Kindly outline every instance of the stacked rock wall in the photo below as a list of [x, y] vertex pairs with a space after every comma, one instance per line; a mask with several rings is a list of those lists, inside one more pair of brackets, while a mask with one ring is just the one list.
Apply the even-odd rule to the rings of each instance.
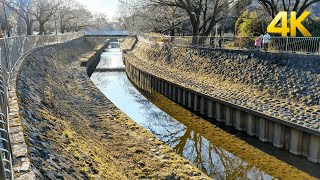
[[183, 99], [182, 105], [201, 114], [230, 126], [234, 126], [237, 130], [246, 131], [251, 136], [257, 136], [261, 141], [273, 143], [275, 147], [287, 150], [296, 155], [306, 156], [310, 161], [319, 163], [320, 151], [320, 134], [319, 75], [319, 61], [317, 56], [309, 55], [299, 55], [272, 53], [253, 51], [244, 51], [228, 50], [193, 47], [179, 47], [164, 43], [152, 43], [140, 40], [134, 49], [124, 55], [127, 66], [132, 67], [126, 70], [128, 75], [133, 80], [138, 79], [137, 86], [144, 86], [145, 80], [151, 88], [170, 98], [180, 92], [179, 97]]
[[[48, 97], [44, 93], [40, 96], [36, 92], [43, 92], [51, 88], [43, 81], [44, 77], [52, 73], [57, 73], [57, 71], [49, 73], [50, 66], [53, 64], [57, 65], [59, 60], [67, 60], [69, 63], [75, 59], [79, 55], [89, 51], [92, 51], [97, 45], [102, 43], [102, 41], [95, 41], [79, 38], [63, 45], [51, 45], [53, 46], [39, 48], [23, 56], [15, 68], [9, 84], [10, 108], [10, 124], [11, 144], [13, 155], [13, 167], [15, 179], [35, 179], [34, 169], [36, 168], [31, 163], [33, 159], [32, 154], [28, 153], [27, 144], [39, 142], [40, 137], [35, 127], [27, 123], [30, 117], [31, 120], [37, 121], [35, 116], [32, 112], [33, 109], [38, 110]], [[21, 103], [21, 98], [26, 98], [36, 104], [38, 106], [28, 107], [26, 111], [20, 106], [19, 108], [19, 103]], [[33, 92], [31, 92], [28, 84], [37, 89]], [[45, 148], [36, 146], [36, 144], [33, 144], [34, 148], [45, 149]], [[29, 134], [22, 130], [24, 129], [28, 129]], [[47, 155], [47, 152], [42, 151], [42, 155]], [[23, 84], [23, 88], [18, 86]], [[25, 140], [24, 138], [30, 136]]]
[[278, 53], [278, 54], [253, 51], [212, 50], [208, 48], [180, 47], [171, 47], [165, 44], [162, 45], [139, 42], [133, 53], [152, 61], [156, 61], [181, 71], [188, 72], [197, 72], [201, 75], [207, 75], [213, 78], [217, 78], [222, 81], [226, 80], [250, 86], [275, 98], [286, 99], [291, 102], [304, 104], [308, 106], [320, 105], [320, 65], [319, 56], [292, 54], [287, 55]]
[[[172, 176], [183, 179], [193, 175], [195, 179], [209, 179], [189, 162], [173, 152], [170, 148], [155, 138], [148, 132], [124, 114], [107, 99], [95, 86], [88, 76], [88, 70], [92, 69], [107, 41], [107, 38], [89, 38], [85, 37], [66, 43], [40, 48], [24, 57], [19, 71], [17, 71], [15, 80], [12, 84], [12, 94], [17, 96], [11, 98], [16, 100], [14, 107], [18, 108], [15, 123], [20, 124], [21, 128], [16, 128], [11, 137], [17, 140], [16, 142], [25, 141], [23, 148], [24, 158], [20, 157], [21, 152], [18, 148], [14, 161], [16, 179], [109, 179], [166, 179]], [[163, 162], [163, 157], [172, 163]], [[16, 139], [15, 133], [21, 136]]]

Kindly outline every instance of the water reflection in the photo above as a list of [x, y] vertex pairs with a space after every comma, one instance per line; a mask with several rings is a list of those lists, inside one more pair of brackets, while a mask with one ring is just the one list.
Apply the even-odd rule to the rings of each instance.
[[[91, 78], [96, 85], [112, 102], [132, 119], [155, 135], [159, 139], [167, 144], [171, 147], [178, 153], [196, 165], [197, 167], [210, 176], [216, 179], [272, 179], [271, 176], [259, 170], [255, 167], [251, 165], [222, 148], [216, 146], [194, 130], [193, 127], [184, 125], [167, 114], [150, 102], [134, 88], [127, 78], [124, 72], [95, 72]], [[106, 68], [106, 64], [110, 65], [114, 68], [120, 68], [113, 65], [122, 63], [122, 59], [121, 54], [115, 55], [114, 53], [108, 54], [110, 52], [103, 54], [99, 67]], [[114, 61], [112, 62], [104, 62], [106, 61]]]

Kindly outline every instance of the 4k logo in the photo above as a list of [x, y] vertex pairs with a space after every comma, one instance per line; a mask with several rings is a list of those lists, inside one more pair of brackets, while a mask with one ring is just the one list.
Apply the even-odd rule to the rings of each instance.
[[[306, 12], [302, 13], [300, 17], [297, 18], [296, 16], [296, 12], [294, 10], [290, 15], [290, 29], [288, 26], [288, 13], [286, 12], [279, 12], [278, 14], [269, 25], [266, 30], [270, 33], [279, 33], [283, 36], [287, 36], [288, 33], [290, 33], [290, 36], [296, 37], [296, 30], [299, 29], [303, 36], [312, 36], [310, 32], [302, 25], [302, 21], [306, 19], [306, 18], [310, 13], [311, 12]], [[282, 26], [280, 27], [276, 27], [276, 26], [280, 20], [282, 22]]]

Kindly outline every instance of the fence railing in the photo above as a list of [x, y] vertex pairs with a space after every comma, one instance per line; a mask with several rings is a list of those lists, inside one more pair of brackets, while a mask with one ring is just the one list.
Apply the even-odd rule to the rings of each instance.
[[[151, 36], [143, 35], [142, 38], [150, 42], [162, 42], [164, 43], [169, 42], [175, 45], [182, 46], [198, 46], [207, 47], [229, 49], [250, 50], [259, 49], [255, 45], [255, 41], [257, 37], [223, 37], [193, 36]], [[281, 52], [296, 53], [300, 53], [320, 55], [320, 37], [271, 37], [270, 44], [269, 42], [267, 51]], [[260, 49], [264, 51], [264, 48]]]
[[13, 179], [12, 160], [10, 142], [9, 135], [8, 102], [8, 84], [10, 76], [15, 66], [24, 54], [36, 48], [44, 46], [49, 45], [66, 42], [80, 37], [84, 36], [84, 32], [76, 32], [78, 33], [73, 33], [58, 35], [29, 36], [7, 38], [3, 39], [0, 39], [0, 73], [1, 71], [0, 78], [0, 161], [0, 179]]

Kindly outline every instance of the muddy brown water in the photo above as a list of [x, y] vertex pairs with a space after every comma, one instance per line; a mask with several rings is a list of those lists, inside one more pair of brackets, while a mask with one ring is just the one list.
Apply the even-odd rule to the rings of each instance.
[[[165, 98], [160, 95], [142, 94], [128, 79], [124, 71], [124, 66], [122, 62], [122, 55], [120, 49], [112, 49], [102, 54], [100, 62], [96, 69], [103, 70], [92, 74], [91, 79], [104, 95], [120, 109], [126, 114], [140, 125], [145, 128], [176, 151], [180, 155], [187, 159], [208, 175], [216, 179], [274, 179], [274, 176], [282, 178], [276, 170], [274, 174], [265, 172], [274, 172], [268, 168], [264, 169], [262, 165], [258, 167], [248, 162], [255, 162], [249, 159], [250, 154], [236, 153], [240, 155], [240, 158], [231, 152], [237, 152], [234, 147], [244, 150], [252, 148], [250, 145], [257, 147], [257, 151], [262, 151], [281, 160], [291, 165], [296, 165], [296, 168], [304, 171], [314, 176], [319, 178], [319, 166], [313, 164], [302, 158], [297, 157], [276, 149], [269, 145], [260, 142], [254, 138], [246, 136], [231, 129], [219, 127], [221, 125], [213, 125], [185, 111], [173, 103], [169, 105], [162, 102], [161, 98]], [[237, 147], [238, 143], [233, 141], [241, 141], [240, 145], [245, 141], [248, 145]], [[232, 142], [235, 147], [226, 145], [226, 143]], [[273, 164], [275, 169], [283, 167]], [[171, 111], [171, 106], [178, 111]], [[247, 153], [255, 152], [251, 150]], [[292, 168], [288, 164], [288, 169]], [[167, 107], [168, 111], [164, 111]]]

